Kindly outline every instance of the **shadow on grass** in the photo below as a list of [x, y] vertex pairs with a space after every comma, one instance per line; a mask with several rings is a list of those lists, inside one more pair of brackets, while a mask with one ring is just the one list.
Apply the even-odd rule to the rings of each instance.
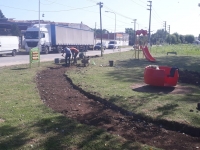
[[27, 133], [23, 132], [22, 133], [20, 129], [16, 127], [6, 126], [1, 126], [0, 129], [0, 149], [4, 150], [11, 149], [16, 149], [22, 146], [29, 140], [24, 137], [27, 137]]
[[155, 110], [162, 113], [161, 115], [157, 116], [158, 119], [162, 118], [167, 115], [173, 115], [173, 114], [176, 110], [177, 106], [178, 107], [180, 106], [177, 104], [167, 104], [161, 107], [159, 107]]
[[112, 76], [117, 80], [119, 80], [125, 82], [137, 82], [142, 81], [144, 74], [144, 70], [146, 66], [150, 65], [169, 66], [173, 67], [174, 66], [178, 67], [179, 69], [186, 70], [184, 69], [191, 70], [200, 71], [200, 70], [199, 58], [190, 56], [167, 56], [165, 57], [160, 57], [156, 58], [156, 62], [153, 63], [148, 61], [144, 58], [143, 58], [139, 60], [133, 58], [124, 60], [117, 60], [115, 64], [115, 70], [108, 73], [107, 72], [107, 76]]
[[49, 69], [53, 69], [57, 70], [63, 67], [63, 65], [59, 65], [59, 67], [46, 67]]
[[145, 86], [138, 87], [131, 90], [139, 92], [156, 93], [159, 93], [168, 94], [175, 90], [175, 87], [159, 87], [147, 85], [143, 85]]
[[10, 69], [13, 70], [25, 70], [30, 68], [12, 68], [14, 69]]
[[[111, 149], [116, 149], [116, 147], [114, 143], [110, 144], [109, 143], [107, 147], [105, 147], [105, 143], [114, 142], [113, 140], [113, 136], [109, 134], [105, 131], [101, 129], [97, 129], [89, 126], [84, 125], [70, 119], [68, 119], [64, 116], [58, 116], [58, 117], [42, 119], [31, 126], [31, 128], [35, 128], [35, 127], [39, 130], [35, 131], [40, 134], [44, 134], [48, 135], [48, 136], [44, 142], [40, 147], [40, 148], [49, 149], [80, 149], [84, 150], [93, 149], [100, 149], [104, 150]], [[133, 144], [131, 143], [125, 142], [123, 143], [126, 148], [128, 147], [133, 148]], [[140, 144], [135, 146], [136, 150], [141, 148]]]

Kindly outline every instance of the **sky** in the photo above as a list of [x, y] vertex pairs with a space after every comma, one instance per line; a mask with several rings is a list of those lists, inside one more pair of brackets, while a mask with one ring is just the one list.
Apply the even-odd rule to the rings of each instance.
[[[102, 24], [102, 28], [107, 30], [110, 32], [115, 32], [115, 24], [116, 26], [116, 32], [125, 32], [125, 28], [134, 28], [134, 19], [137, 19], [136, 24], [136, 30], [140, 29], [149, 30], [149, 26], [150, 10], [148, 10], [150, 7], [150, 2], [146, 0], [100, 0], [102, 1], [94, 0], [0, 0], [0, 9], [3, 13], [6, 18], [13, 18], [16, 20], [39, 20], [39, 11], [40, 13], [40, 20], [47, 20], [57, 22], [78, 23], [82, 22], [92, 28], [95, 28], [95, 23], [98, 30], [100, 27], [100, 9], [97, 3], [102, 2], [103, 6], [101, 9]], [[198, 5], [200, 2], [200, 0], [152, 0], [151, 21], [151, 25], [150, 27], [151, 33], [155, 33], [158, 29], [165, 29], [165, 21], [166, 23], [166, 29], [169, 33], [169, 25], [171, 34], [176, 32], [183, 35], [191, 34], [197, 37], [200, 33], [200, 8]], [[42, 16], [44, 13], [44, 17]]]

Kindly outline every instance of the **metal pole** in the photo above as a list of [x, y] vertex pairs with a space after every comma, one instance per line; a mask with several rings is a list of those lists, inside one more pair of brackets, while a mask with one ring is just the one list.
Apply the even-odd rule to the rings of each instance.
[[93, 49], [94, 51], [94, 46], [96, 43], [96, 21], [95, 23], [95, 29], [94, 36]]
[[100, 13], [100, 23], [101, 37], [101, 58], [103, 55], [102, 42], [102, 23], [101, 10], [102, 6], [103, 8], [103, 4], [104, 3], [100, 2], [96, 4], [99, 5]]
[[39, 1], [39, 31], [38, 35], [39, 33], [38, 38], [39, 38], [38, 45], [39, 53], [41, 51], [40, 48], [41, 50], [40, 41], [40, 37], [41, 39], [40, 32], [40, 0]]
[[149, 21], [149, 45], [151, 45], [151, 38], [150, 40], [151, 36], [151, 31], [150, 33], [151, 29], [151, 13], [152, 1], [147, 1], [151, 4], [146, 6], [151, 6], [149, 7], [151, 8], [146, 10], [150, 10]]
[[115, 41], [116, 39], [116, 14], [113, 12], [115, 15]]
[[134, 19], [134, 44], [135, 46], [136, 38], [136, 20], [138, 19]]

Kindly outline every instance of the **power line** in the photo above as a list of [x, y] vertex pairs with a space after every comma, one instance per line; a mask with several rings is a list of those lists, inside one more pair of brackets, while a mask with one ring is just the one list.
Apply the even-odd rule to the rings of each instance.
[[162, 22], [162, 20], [157, 17], [154, 12], [155, 11], [152, 11], [152, 15], [158, 22]]
[[139, 4], [132, 0], [129, 0], [136, 4], [146, 9], [146, 7]]
[[146, 0], [145, 2], [141, 0], [140, 1], [146, 5]]
[[0, 5], [1, 6], [9, 8], [21, 10], [26, 11], [39, 12], [35, 10], [33, 10], [24, 9], [12, 7], [10, 6]]
[[44, 5], [50, 5], [54, 4], [57, 0], [53, 1], [54, 2], [51, 1], [45, 0], [52, 3], [46, 4], [45, 4], [41, 2], [40, 3]]
[[[111, 11], [112, 11], [118, 15], [124, 17], [124, 18], [132, 20], [134, 18], [128, 17], [126, 16], [118, 12], [117, 12], [114, 10], [104, 5], [104, 7]], [[97, 1], [91, 0], [87, 0], [95, 3], [97, 3]]]
[[[44, 12], [48, 12], [46, 13], [51, 12], [56, 12], [69, 11], [81, 9], [92, 7], [96, 6], [97, 5], [93, 5], [91, 6], [84, 7], [78, 8], [77, 8], [66, 10], [50, 11], [41, 11]], [[1, 6], [9, 8], [21, 10], [26, 11], [28, 11], [39, 12], [35, 10], [31, 10], [19, 8], [9, 6], [1, 5], [0, 6]]]
[[156, 9], [152, 9], [153, 13], [155, 13], [159, 20], [161, 21], [164, 20], [160, 18], [158, 14], [155, 10]]
[[97, 5], [93, 5], [91, 6], [83, 7], [79, 8], [75, 8], [67, 10], [63, 10], [53, 11], [41, 11], [44, 12], [56, 12], [69, 11], [81, 9], [92, 7], [96, 6]]

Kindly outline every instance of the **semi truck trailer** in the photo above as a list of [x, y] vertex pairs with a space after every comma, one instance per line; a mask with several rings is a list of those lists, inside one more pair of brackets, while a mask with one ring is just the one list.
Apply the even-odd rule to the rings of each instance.
[[[94, 39], [94, 33], [92, 30], [88, 30], [77, 28], [69, 27], [65, 25], [53, 24], [35, 24], [31, 27], [27, 28], [25, 35], [25, 48], [27, 52], [31, 51], [29, 50], [35, 47], [39, 47], [40, 48], [40, 52], [43, 53], [47, 54], [51, 51], [58, 52], [56, 53], [61, 53], [64, 47], [66, 46], [70, 47], [72, 46], [80, 50], [81, 51], [86, 51], [89, 49], [93, 49]], [[40, 32], [40, 37], [39, 35]]]

